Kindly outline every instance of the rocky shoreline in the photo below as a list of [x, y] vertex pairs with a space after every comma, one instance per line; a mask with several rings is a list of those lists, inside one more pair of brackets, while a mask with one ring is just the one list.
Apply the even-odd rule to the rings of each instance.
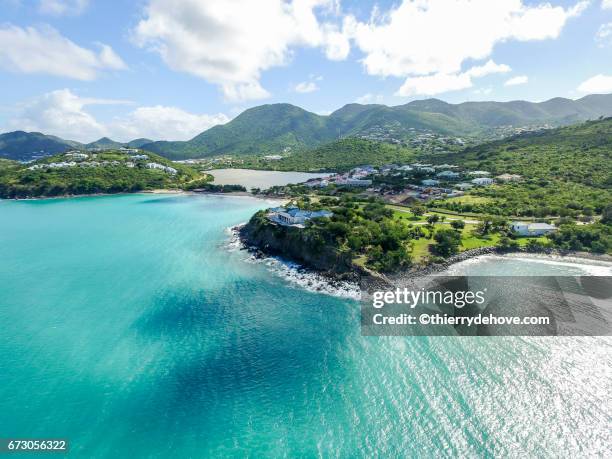
[[[612, 255], [598, 255], [585, 252], [564, 251], [553, 249], [548, 249], [537, 252], [522, 250], [509, 250], [496, 247], [483, 247], [465, 251], [446, 259], [442, 263], [419, 264], [399, 272], [385, 274], [373, 273], [355, 266], [351, 272], [337, 272], [327, 269], [317, 269], [313, 266], [305, 266], [301, 264], [301, 269], [325, 277], [332, 286], [346, 281], [358, 283], [362, 290], [393, 288], [410, 284], [424, 277], [442, 273], [458, 263], [482, 256], [489, 255], [502, 255], [519, 254], [536, 256], [540, 255], [564, 258], [568, 257], [612, 263]], [[240, 241], [242, 250], [246, 250], [254, 257], [258, 259], [264, 259], [272, 256], [281, 258], [293, 263], [299, 262], [268, 246], [259, 246], [252, 241], [245, 230], [247, 223], [231, 228]]]

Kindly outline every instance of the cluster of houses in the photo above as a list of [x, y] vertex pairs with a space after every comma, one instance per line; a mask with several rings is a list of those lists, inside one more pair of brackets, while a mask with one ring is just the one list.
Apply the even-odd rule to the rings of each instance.
[[273, 222], [283, 226], [290, 226], [303, 228], [306, 222], [311, 219], [329, 217], [333, 216], [332, 212], [326, 210], [312, 211], [302, 210], [295, 206], [291, 206], [287, 207], [278, 207], [269, 209], [267, 216], [268, 219]]
[[[317, 187], [325, 187], [331, 184], [343, 186], [362, 187], [368, 192], [385, 195], [390, 194], [400, 194], [404, 196], [422, 200], [426, 200], [435, 198], [460, 196], [466, 191], [474, 187], [480, 187], [492, 185], [496, 182], [516, 182], [522, 179], [521, 175], [511, 174], [502, 174], [492, 178], [490, 171], [479, 170], [469, 171], [460, 171], [458, 166], [450, 164], [442, 164], [438, 165], [419, 163], [414, 163], [407, 165], [389, 164], [376, 168], [369, 165], [359, 166], [344, 174], [337, 174], [324, 178], [309, 180], [305, 185], [312, 188]], [[412, 182], [405, 185], [404, 190], [400, 192], [391, 190], [383, 186], [373, 187], [373, 178], [389, 176]], [[385, 180], [376, 180], [381, 183]]]
[[170, 174], [173, 175], [177, 174], [178, 171], [174, 168], [157, 163], [152, 162], [148, 162], [147, 164], [146, 162], [146, 168], [151, 169], [160, 170]]
[[[124, 163], [124, 161], [111, 160], [97, 161], [98, 155], [95, 153], [88, 154], [74, 150], [66, 152], [64, 155], [66, 161], [55, 162], [43, 164], [35, 164], [27, 168], [28, 170], [59, 169], [77, 167], [113, 167], [124, 166], [128, 168], [134, 168], [137, 161], [145, 161], [149, 159], [149, 156], [145, 154], [138, 154], [140, 150], [123, 147], [119, 149], [123, 153], [131, 154]], [[152, 169], [161, 170], [174, 176], [178, 172], [176, 169], [157, 163], [149, 162], [145, 164], [145, 168]]]

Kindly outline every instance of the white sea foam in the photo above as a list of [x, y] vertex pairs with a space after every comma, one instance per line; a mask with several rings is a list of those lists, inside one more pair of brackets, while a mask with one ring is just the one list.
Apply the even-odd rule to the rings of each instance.
[[[243, 261], [250, 263], [261, 263], [272, 273], [286, 280], [290, 285], [310, 291], [339, 297], [360, 300], [361, 296], [359, 285], [356, 283], [345, 281], [337, 281], [315, 272], [307, 269], [296, 263], [291, 262], [278, 257], [259, 257], [248, 252], [244, 252], [248, 254]], [[226, 228], [226, 232], [230, 238], [225, 245], [228, 251], [235, 252], [246, 248], [238, 236], [238, 229], [243, 224], [232, 227]]]
[[527, 255], [520, 253], [500, 255], [481, 255], [458, 263], [452, 266], [442, 274], [447, 275], [456, 275], [462, 273], [471, 266], [480, 264], [489, 261], [515, 261], [529, 263], [535, 263], [576, 269], [581, 271], [582, 275], [599, 276], [612, 276], [612, 263], [604, 261], [569, 256], [531, 254]]

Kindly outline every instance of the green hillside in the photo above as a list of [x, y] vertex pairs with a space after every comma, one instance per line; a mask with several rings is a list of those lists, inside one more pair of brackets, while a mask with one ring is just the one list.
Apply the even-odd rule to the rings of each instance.
[[51, 155], [61, 153], [81, 145], [77, 142], [61, 139], [57, 137], [35, 132], [14, 131], [8, 133], [0, 134], [0, 158], [4, 158], [18, 160], [28, 160], [34, 157]]
[[[204, 175], [187, 166], [176, 164], [162, 157], [148, 153], [146, 158], [135, 158], [118, 151], [107, 151], [101, 153], [89, 154], [87, 158], [80, 158], [64, 154], [51, 156], [26, 165], [17, 163], [0, 162], [0, 198], [19, 198], [86, 194], [131, 192], [154, 189], [189, 188], [193, 185], [203, 183], [209, 180], [210, 176]], [[146, 167], [148, 163], [155, 163], [161, 166], [172, 168], [168, 170], [151, 169]]]
[[557, 98], [541, 103], [534, 103], [523, 101], [501, 102], [468, 102], [460, 104], [451, 104], [435, 99], [420, 100], [397, 106], [349, 104], [327, 116], [318, 115], [289, 104], [276, 104], [259, 106], [247, 110], [226, 124], [213, 127], [188, 141], [146, 143], [143, 148], [173, 159], [200, 158], [229, 154], [242, 156], [301, 151], [345, 137], [367, 136], [377, 132], [383, 132], [398, 140], [407, 139], [416, 132], [430, 131], [441, 135], [480, 138], [499, 136], [497, 130], [512, 127], [538, 126], [544, 124], [556, 126], [612, 115], [612, 95], [594, 95], [575, 100]]
[[462, 165], [469, 169], [487, 170], [496, 175], [504, 173], [518, 174], [524, 177], [523, 182], [496, 185], [475, 190], [473, 194], [488, 198], [487, 203], [459, 205], [454, 207], [469, 211], [473, 210], [510, 215], [529, 215], [540, 216], [569, 214], [573, 210], [588, 214], [601, 212], [604, 207], [612, 202], [612, 117], [542, 132], [538, 134], [525, 135], [468, 148], [458, 154], [431, 156], [426, 158], [438, 162], [449, 162]]
[[117, 149], [125, 145], [120, 142], [115, 141], [107, 137], [103, 137], [95, 141], [87, 144], [85, 146], [86, 149]]
[[412, 161], [416, 155], [412, 150], [406, 148], [388, 144], [353, 138], [348, 138], [328, 143], [308, 151], [300, 152], [277, 161], [265, 162], [257, 158], [246, 164], [247, 168], [253, 166], [265, 169], [295, 171], [345, 171], [357, 166], [367, 164], [377, 166], [390, 163], [405, 162]]
[[297, 150], [317, 145], [333, 139], [336, 135], [326, 121], [326, 117], [320, 116], [289, 104], [275, 104], [260, 106], [247, 110], [225, 125], [216, 126], [206, 131], [187, 142], [156, 142], [142, 146], [144, 149], [158, 153], [170, 158], [192, 158], [228, 154], [249, 155], [281, 152], [285, 149]]

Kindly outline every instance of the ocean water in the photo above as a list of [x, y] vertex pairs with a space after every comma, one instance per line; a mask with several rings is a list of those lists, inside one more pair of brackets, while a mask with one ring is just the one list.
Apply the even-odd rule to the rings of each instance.
[[[0, 203], [0, 437], [69, 438], [72, 457], [355, 457], [510, 456], [567, 457], [610, 456], [612, 452], [612, 341], [606, 338], [381, 338], [360, 336], [358, 303], [350, 298], [319, 293], [302, 288], [307, 282], [288, 281], [275, 264], [249, 262], [244, 252], [230, 248], [227, 228], [243, 221], [268, 202], [247, 198], [204, 196], [128, 195]], [[458, 267], [463, 272], [575, 273], [597, 268], [517, 258], [471, 262]]]
[[213, 175], [214, 179], [213, 183], [222, 185], [235, 184], [242, 185], [248, 189], [255, 188], [266, 189], [275, 186], [284, 186], [290, 184], [295, 184], [305, 182], [310, 179], [317, 178], [328, 177], [330, 173], [308, 173], [302, 172], [280, 171], [252, 170], [248, 169], [214, 169], [207, 172]]

